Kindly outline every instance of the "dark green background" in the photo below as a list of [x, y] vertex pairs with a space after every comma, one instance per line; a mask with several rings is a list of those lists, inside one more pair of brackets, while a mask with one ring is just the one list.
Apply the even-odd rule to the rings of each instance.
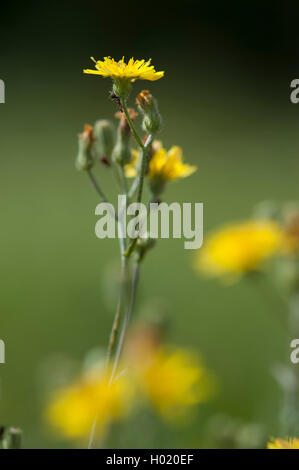
[[[82, 69], [91, 66], [90, 56], [152, 58], [157, 70], [166, 70], [165, 78], [155, 83], [135, 82], [134, 94], [148, 86], [158, 99], [165, 124], [161, 137], [167, 146], [182, 145], [187, 162], [198, 165], [198, 172], [187, 180], [168, 185], [166, 201], [200, 201], [204, 203], [204, 231], [231, 220], [248, 218], [254, 204], [264, 199], [293, 200], [298, 198], [298, 116], [299, 108], [289, 102], [289, 83], [299, 73], [297, 24], [295, 20], [298, 9], [293, 2], [184, 2], [184, 6], [166, 2], [126, 2], [109, 6], [93, 1], [53, 2], [17, 2], [10, 6], [2, 6], [0, 38], [1, 48], [0, 77], [6, 83], [6, 104], [0, 105], [1, 211], [1, 303], [0, 336], [6, 343], [7, 363], [0, 366], [1, 391], [0, 406], [0, 424], [20, 426], [24, 431], [25, 447], [46, 447], [67, 445], [53, 436], [43, 421], [42, 414], [53, 371], [59, 371], [67, 360], [81, 361], [90, 349], [105, 345], [114, 310], [106, 301], [107, 282], [102, 284], [108, 268], [117, 258], [117, 241], [99, 241], [94, 234], [96, 197], [85, 176], [74, 169], [78, 133], [86, 122], [92, 123], [98, 118], [112, 118], [116, 108], [107, 100], [110, 80], [83, 75]], [[171, 319], [167, 341], [201, 350], [207, 364], [215, 373], [219, 382], [219, 391], [213, 402], [203, 409], [193, 424], [170, 434], [162, 426], [154, 437], [146, 434], [138, 445], [146, 447], [199, 447], [205, 443], [204, 428], [209, 417], [216, 412], [224, 412], [247, 421], [257, 421], [267, 424], [269, 435], [278, 433], [278, 390], [268, 368], [281, 357], [287, 340], [273, 316], [269, 316], [255, 291], [244, 281], [230, 287], [201, 279], [192, 268], [194, 253], [183, 249], [183, 241], [160, 241], [144, 265], [138, 310], [152, 299], [164, 298]], [[107, 192], [112, 183], [105, 175]], [[98, 177], [107, 170], [98, 167]]]

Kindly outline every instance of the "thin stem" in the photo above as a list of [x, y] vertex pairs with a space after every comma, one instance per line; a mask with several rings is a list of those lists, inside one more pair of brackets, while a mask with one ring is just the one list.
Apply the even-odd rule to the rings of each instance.
[[87, 173], [89, 177], [92, 184], [96, 191], [103, 201], [104, 202], [108, 202], [108, 199], [105, 194], [100, 187], [91, 170], [87, 170]]
[[136, 130], [132, 120], [131, 119], [127, 108], [126, 103], [124, 99], [121, 99], [121, 104], [127, 120], [132, 132], [134, 136], [136, 141], [143, 151], [144, 148], [144, 145], [141, 139]]
[[152, 141], [154, 137], [150, 134], [148, 137], [142, 152], [142, 158], [140, 172], [138, 185], [137, 194], [137, 203], [140, 203], [142, 199], [143, 184], [144, 180], [146, 166], [147, 160], [147, 154], [148, 148]]
[[[127, 258], [122, 255], [122, 271], [120, 291], [118, 304], [113, 323], [111, 331], [110, 336], [107, 353], [106, 366], [106, 371], [108, 369], [115, 343], [118, 332], [119, 325], [122, 314], [125, 309], [125, 300], [127, 291], [128, 279], [128, 262]], [[88, 449], [93, 448], [95, 439], [97, 422], [97, 416], [95, 416], [90, 433], [88, 445]], [[109, 382], [109, 386], [112, 382], [110, 377]]]
[[123, 307], [122, 303], [123, 297], [123, 292], [127, 281], [126, 276], [126, 265], [125, 260], [122, 264], [122, 270], [121, 281], [120, 294], [118, 303], [114, 318], [113, 323], [110, 334], [108, 347], [107, 352], [106, 365], [106, 369], [108, 368], [112, 355], [118, 332], [119, 324], [121, 318]]
[[154, 138], [151, 133], [144, 144], [139, 136], [131, 119], [124, 99], [121, 100], [122, 107], [129, 125], [137, 143], [142, 150], [142, 158], [139, 179], [138, 177], [137, 196], [137, 203], [141, 202], [142, 196], [144, 178], [146, 165], [147, 153], [148, 148]]
[[100, 197], [101, 197], [102, 201], [102, 202], [107, 203], [108, 207], [108, 210], [110, 214], [116, 221], [118, 220], [118, 216], [113, 209], [110, 204], [107, 197], [106, 197], [104, 193], [100, 187], [91, 170], [87, 170], [87, 173], [93, 186]]
[[124, 320], [120, 337], [116, 352], [112, 371], [109, 382], [110, 386], [112, 384], [118, 367], [120, 358], [123, 348], [124, 342], [131, 317], [133, 313], [135, 307], [137, 290], [139, 281], [140, 268], [140, 264], [138, 261], [134, 266], [133, 276], [132, 281], [132, 289], [130, 303], [129, 308], [125, 317]]

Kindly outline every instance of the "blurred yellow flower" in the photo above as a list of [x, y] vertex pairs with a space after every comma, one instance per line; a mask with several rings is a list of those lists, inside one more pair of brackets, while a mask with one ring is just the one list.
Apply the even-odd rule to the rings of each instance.
[[136, 358], [137, 363], [135, 363], [137, 380], [143, 393], [158, 412], [168, 419], [173, 420], [185, 414], [191, 406], [205, 401], [209, 398], [213, 390], [212, 381], [210, 375], [194, 355], [187, 351], [182, 349], [173, 350], [169, 351], [164, 348], [161, 348], [149, 355], [142, 355]]
[[269, 443], [268, 441], [267, 448], [270, 449], [299, 449], [299, 438], [289, 438], [285, 440], [278, 438], [274, 439], [273, 437]]
[[130, 408], [131, 394], [132, 390], [128, 382], [124, 377], [120, 377], [117, 381], [109, 385], [106, 373], [93, 370], [70, 385], [56, 392], [46, 410], [46, 418], [50, 424], [62, 434], [68, 438], [75, 439], [81, 439], [88, 436], [96, 417], [96, 433], [98, 436], [105, 432], [109, 424], [113, 421], [126, 417]]
[[[158, 180], [162, 182], [171, 181], [181, 178], [184, 178], [194, 173], [198, 167], [183, 163], [182, 150], [179, 146], [172, 146], [168, 152], [163, 147], [161, 141], [154, 141], [152, 148], [152, 155], [150, 158], [147, 175], [148, 178]], [[131, 162], [125, 167], [126, 177], [135, 177], [137, 173], [136, 169], [138, 164], [138, 151], [133, 151]]]
[[252, 220], [242, 223], [236, 224], [232, 224], [213, 233], [209, 236], [203, 246], [198, 252], [196, 259], [196, 268], [210, 275], [215, 276], [227, 275], [238, 276], [248, 272], [251, 272], [259, 269], [262, 262], [279, 252], [281, 240], [281, 230], [276, 223], [268, 220]]
[[99, 60], [95, 60], [92, 56], [91, 58], [95, 63], [95, 69], [87, 69], [83, 70], [84, 73], [91, 74], [95, 74], [100, 75], [104, 77], [110, 77], [113, 79], [126, 79], [132, 82], [139, 79], [154, 81], [164, 77], [164, 71], [156, 72], [154, 66], [150, 66], [151, 59], [147, 61], [143, 60], [135, 60], [132, 58], [128, 61], [127, 65], [125, 61], [123, 56], [122, 60], [116, 61], [112, 58], [108, 57], [104, 57], [103, 61]]
[[139, 152], [137, 150], [133, 149], [132, 148], [131, 154], [132, 152], [132, 158], [129, 164], [124, 165], [125, 176], [128, 178], [132, 178], [136, 177], [137, 173], [137, 169], [136, 168], [139, 156]]

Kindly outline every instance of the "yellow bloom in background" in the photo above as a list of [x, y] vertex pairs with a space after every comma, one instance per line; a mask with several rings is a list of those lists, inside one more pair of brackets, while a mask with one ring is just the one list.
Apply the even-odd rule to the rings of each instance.
[[140, 79], [154, 81], [159, 79], [164, 76], [164, 71], [157, 72], [154, 67], [155, 66], [150, 65], [151, 59], [147, 61], [143, 60], [135, 60], [132, 58], [126, 63], [123, 56], [122, 60], [116, 61], [112, 58], [108, 57], [104, 57], [104, 60], [95, 60], [92, 56], [91, 58], [95, 63], [95, 69], [87, 69], [83, 70], [83, 73], [100, 75], [104, 77], [109, 77], [115, 80], [120, 79], [126, 79], [133, 83], [136, 79]]
[[270, 449], [298, 449], [299, 451], [299, 438], [289, 438], [285, 440], [284, 440], [280, 438], [273, 439], [273, 437], [269, 443], [268, 441], [267, 448]]
[[179, 349], [169, 351], [164, 348], [160, 348], [152, 355], [136, 358], [135, 369], [136, 377], [142, 392], [155, 409], [165, 417], [171, 420], [173, 420], [183, 415], [189, 410], [191, 406], [206, 401], [212, 393], [212, 381], [207, 371], [194, 355], [185, 350]]
[[212, 276], [232, 275], [233, 277], [258, 270], [261, 266], [262, 262], [279, 252], [281, 240], [281, 230], [276, 223], [268, 220], [253, 220], [247, 222], [236, 224], [232, 224], [217, 231], [211, 234], [204, 243], [202, 248], [198, 252], [196, 260], [196, 268]]
[[[148, 170], [146, 175], [149, 180], [150, 186], [154, 194], [157, 195], [163, 191], [165, 183], [169, 181], [173, 181], [178, 179], [187, 177], [194, 173], [198, 168], [195, 166], [183, 163], [182, 149], [178, 146], [172, 146], [168, 152], [165, 148], [163, 148], [162, 142], [155, 140], [152, 145], [152, 150], [149, 161]], [[132, 150], [132, 159], [130, 163], [125, 166], [125, 175], [129, 178], [137, 176], [139, 161], [139, 154], [136, 150]]]
[[179, 178], [184, 178], [189, 176], [194, 173], [198, 167], [183, 163], [182, 153], [182, 149], [178, 146], [172, 146], [168, 152], [161, 145], [154, 153], [149, 163], [149, 170], [147, 176], [151, 179], [157, 178], [163, 181], [171, 181], [175, 180]]
[[67, 438], [74, 439], [78, 439], [87, 438], [91, 431], [95, 418], [97, 419], [96, 432], [98, 436], [104, 433], [111, 422], [126, 417], [130, 409], [131, 393], [131, 388], [128, 382], [124, 377], [120, 377], [117, 381], [109, 386], [107, 376], [103, 371], [101, 372], [93, 370], [67, 387], [60, 390], [55, 393], [46, 411], [46, 419], [54, 428]]
[[139, 157], [139, 153], [137, 150], [133, 149], [132, 148], [131, 154], [132, 152], [132, 157], [131, 162], [125, 165], [124, 166], [125, 176], [128, 178], [133, 178], [137, 176], [137, 166]]

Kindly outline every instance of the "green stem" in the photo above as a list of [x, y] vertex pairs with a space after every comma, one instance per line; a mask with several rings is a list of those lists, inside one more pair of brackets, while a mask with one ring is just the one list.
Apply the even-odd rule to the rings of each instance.
[[135, 307], [137, 290], [139, 281], [140, 267], [140, 263], [136, 262], [134, 266], [132, 282], [132, 287], [130, 303], [128, 310], [124, 319], [121, 333], [114, 360], [112, 372], [109, 380], [109, 384], [112, 384], [119, 364], [120, 357], [122, 352], [125, 339], [127, 331], [130, 321], [132, 315]]
[[124, 99], [121, 100], [122, 107], [129, 125], [137, 143], [142, 150], [142, 158], [140, 172], [137, 189], [137, 203], [141, 202], [142, 196], [144, 178], [146, 165], [147, 155], [148, 148], [152, 142], [153, 137], [151, 133], [144, 144], [139, 136], [131, 119]]
[[93, 174], [91, 170], [87, 170], [87, 173], [94, 188], [101, 198], [103, 202], [108, 202], [108, 199], [105, 194], [100, 187]]
[[148, 137], [142, 152], [142, 158], [140, 172], [138, 185], [137, 194], [137, 203], [140, 203], [142, 199], [142, 195], [144, 179], [146, 166], [147, 160], [147, 154], [148, 148], [153, 140], [153, 136], [150, 134]]
[[136, 130], [132, 120], [131, 119], [127, 108], [126, 103], [124, 99], [121, 99], [121, 104], [127, 120], [133, 134], [137, 143], [140, 147], [142, 149], [144, 149], [144, 145], [141, 139]]

